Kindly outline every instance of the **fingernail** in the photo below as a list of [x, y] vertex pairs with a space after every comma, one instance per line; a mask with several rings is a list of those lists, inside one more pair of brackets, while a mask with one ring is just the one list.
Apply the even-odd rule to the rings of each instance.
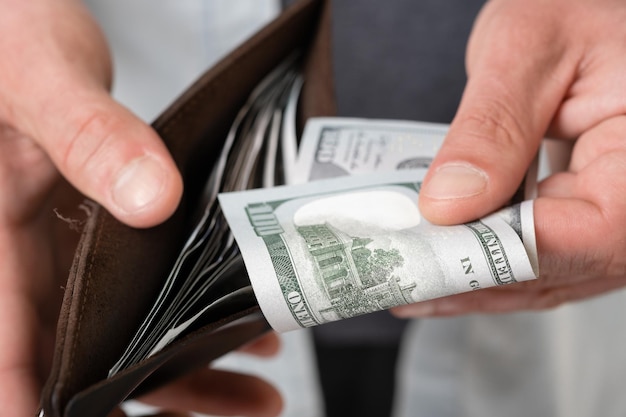
[[439, 167], [429, 181], [421, 190], [420, 193], [434, 199], [457, 199], [469, 197], [480, 194], [486, 189], [488, 178], [486, 174], [481, 170], [469, 164], [459, 163], [451, 163]]
[[144, 209], [157, 200], [163, 190], [166, 177], [165, 171], [159, 163], [153, 158], [149, 156], [143, 156], [132, 161], [121, 171], [112, 189], [112, 197], [115, 204], [123, 211], [127, 213], [135, 213]]

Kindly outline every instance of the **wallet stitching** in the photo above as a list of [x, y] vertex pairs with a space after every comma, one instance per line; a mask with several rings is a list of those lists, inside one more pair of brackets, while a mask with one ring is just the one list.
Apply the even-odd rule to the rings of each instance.
[[[86, 304], [84, 301], [87, 297], [89, 295], [95, 262], [94, 260], [98, 253], [99, 245], [101, 240], [104, 221], [100, 221], [98, 228], [95, 234], [96, 238], [90, 258], [86, 266], [86, 272], [85, 289], [82, 293], [81, 308], [77, 318], [76, 335], [79, 334], [82, 326]], [[71, 355], [68, 372], [70, 375], [74, 373], [75, 365], [74, 356], [75, 358], [76, 347], [78, 343], [78, 337], [74, 337], [74, 340], [72, 344]]]

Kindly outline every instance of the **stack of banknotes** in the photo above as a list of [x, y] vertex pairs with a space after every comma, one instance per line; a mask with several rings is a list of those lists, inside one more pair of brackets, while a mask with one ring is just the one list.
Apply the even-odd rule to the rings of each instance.
[[[468, 291], [532, 279], [538, 277], [532, 201], [524, 201], [467, 224], [452, 226], [435, 226], [421, 216], [417, 205], [422, 181], [447, 132], [447, 125], [405, 121], [328, 118], [309, 119], [300, 138], [296, 128], [297, 105], [302, 83], [295, 56], [277, 67], [254, 91], [236, 119], [206, 185], [196, 224], [152, 309], [111, 375], [157, 352], [186, 331], [200, 325], [206, 316], [222, 309], [243, 309], [258, 304], [268, 323], [278, 331], [300, 329], [400, 305]], [[531, 195], [534, 181], [527, 181], [527, 196]]]

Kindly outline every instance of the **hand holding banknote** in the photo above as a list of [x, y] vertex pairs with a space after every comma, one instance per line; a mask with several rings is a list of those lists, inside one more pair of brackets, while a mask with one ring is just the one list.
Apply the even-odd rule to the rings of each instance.
[[621, 93], [626, 86], [623, 74], [626, 67], [625, 48], [626, 30], [621, 23], [626, 16], [626, 5], [619, 1], [553, 1], [534, 6], [527, 1], [494, 1], [488, 3], [479, 17], [469, 44], [467, 61], [469, 78], [463, 99], [448, 136], [424, 181], [419, 207], [424, 216], [435, 223], [452, 224], [468, 221], [492, 211], [506, 202], [514, 192], [546, 131], [550, 136], [573, 140], [573, 152], [567, 171], [552, 176], [540, 183], [535, 208], [535, 223], [540, 265], [540, 279], [523, 284], [465, 294], [396, 309], [396, 313], [403, 316], [444, 315], [478, 312], [500, 312], [553, 307], [565, 302], [589, 297], [624, 286], [626, 282], [626, 120], [624, 113], [626, 101]]

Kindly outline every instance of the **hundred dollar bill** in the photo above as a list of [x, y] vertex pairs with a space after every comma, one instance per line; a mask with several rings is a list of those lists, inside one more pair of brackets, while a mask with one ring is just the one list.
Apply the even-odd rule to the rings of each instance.
[[391, 171], [407, 169], [428, 168], [441, 145], [448, 130], [449, 125], [421, 122], [372, 119], [346, 118], [311, 118], [307, 122], [302, 136], [297, 163], [297, 169], [294, 173], [294, 177], [289, 179], [289, 183], [302, 183], [314, 180], [359, 174], [377, 171]]
[[220, 194], [219, 201], [241, 251], [257, 300], [269, 324], [279, 332], [312, 326], [400, 305], [488, 287], [507, 284], [536, 278], [536, 254], [532, 202], [526, 202], [468, 224], [453, 226], [434, 226], [421, 217], [417, 204], [421, 182], [426, 170], [417, 170], [354, 176], [284, 187]]

